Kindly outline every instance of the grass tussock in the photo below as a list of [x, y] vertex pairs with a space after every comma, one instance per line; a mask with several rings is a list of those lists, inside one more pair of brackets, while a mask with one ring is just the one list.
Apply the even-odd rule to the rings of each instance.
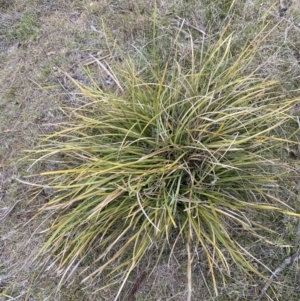
[[189, 52], [180, 52], [181, 28], [168, 47], [168, 54], [158, 46], [158, 42], [155, 37], [152, 44], [131, 56], [122, 53], [120, 61], [108, 64], [98, 61], [114, 84], [113, 92], [97, 86], [97, 79], [91, 79], [92, 86], [85, 86], [73, 80], [84, 96], [86, 101], [81, 107], [63, 109], [70, 119], [57, 132], [44, 138], [34, 153], [38, 158], [33, 164], [40, 162], [52, 167], [42, 173], [46, 181], [45, 187], [53, 187], [53, 197], [41, 208], [41, 212], [51, 212], [53, 218], [48, 237], [41, 252], [46, 252], [66, 280], [91, 253], [97, 252], [97, 259], [92, 263], [98, 267], [83, 281], [105, 274], [107, 284], [121, 283], [114, 300], [117, 300], [130, 274], [139, 264], [148, 260], [148, 256], [155, 253], [155, 261], [150, 265], [153, 269], [166, 252], [171, 257], [177, 244], [184, 244], [186, 248], [188, 291], [188, 300], [192, 293], [192, 264], [194, 253], [200, 250], [204, 252], [216, 292], [217, 284], [216, 270], [225, 277], [229, 273], [232, 262], [244, 271], [260, 273], [248, 260], [253, 256], [234, 234], [233, 229], [242, 229], [256, 239], [265, 239], [264, 233], [272, 230], [265, 222], [271, 214], [299, 215], [282, 200], [277, 191], [287, 167], [278, 157], [283, 145], [289, 143], [293, 133], [284, 129], [294, 123], [289, 113], [294, 104], [300, 100], [284, 98], [278, 82], [258, 77], [256, 71], [250, 65], [262, 37], [261, 33], [255, 39], [255, 43], [249, 43], [238, 53], [233, 54], [231, 48], [233, 36], [223, 33], [214, 44], [205, 36], [199, 46], [189, 35]]

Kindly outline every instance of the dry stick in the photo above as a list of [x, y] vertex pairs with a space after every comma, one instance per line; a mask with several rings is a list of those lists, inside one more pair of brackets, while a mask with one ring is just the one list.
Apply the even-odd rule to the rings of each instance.
[[278, 276], [287, 266], [292, 265], [299, 259], [300, 259], [300, 252], [297, 252], [295, 253], [284, 260], [283, 262], [273, 273], [263, 288], [261, 293], [259, 297], [258, 297], [256, 301], [261, 301], [269, 287], [274, 280], [274, 279], [278, 277]]
[[[89, 57], [88, 59], [83, 59], [77, 62], [70, 67], [68, 68], [66, 72], [68, 72], [76, 66], [80, 64], [82, 64], [84, 66], [88, 66], [92, 64], [98, 62], [94, 59], [92, 59], [92, 61]], [[111, 56], [109, 53], [108, 55], [103, 56], [103, 57], [98, 58], [96, 59], [100, 61], [105, 59]]]
[[125, 300], [127, 301], [131, 301], [135, 300], [135, 296], [134, 298], [135, 293], [136, 293], [147, 275], [147, 273], [148, 272], [144, 271], [137, 280], [128, 294]]
[[110, 53], [109, 55], [104, 56], [100, 58], [94, 59], [91, 61], [87, 61], [87, 62], [82, 65], [84, 66], [88, 66], [92, 64], [97, 63], [97, 61], [100, 61], [105, 59], [111, 57]]
[[297, 121], [299, 129], [300, 129], [300, 121], [298, 115], [297, 117]]
[[8, 208], [7, 209], [4, 213], [0, 215], [0, 220], [5, 220], [7, 217], [13, 210], [20, 201], [21, 203], [21, 200], [17, 200], [13, 205]]
[[121, 91], [123, 92], [124, 90], [120, 84], [117, 78], [114, 73], [111, 69], [109, 65], [107, 67], [98, 59], [90, 54], [90, 57], [93, 58], [98, 65], [99, 66], [106, 72], [115, 83], [118, 87], [120, 90]]
[[180, 20], [189, 27], [190, 27], [201, 33], [205, 36], [207, 36], [207, 33], [203, 30], [197, 27], [190, 24], [189, 22], [182, 18], [178, 16], [175, 17]]

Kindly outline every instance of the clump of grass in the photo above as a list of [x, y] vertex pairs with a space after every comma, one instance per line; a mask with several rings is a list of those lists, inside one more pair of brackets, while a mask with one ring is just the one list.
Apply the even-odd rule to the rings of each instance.
[[105, 274], [109, 286], [122, 280], [115, 298], [117, 300], [131, 272], [155, 249], [158, 254], [155, 264], [159, 262], [164, 252], [172, 256], [176, 244], [185, 244], [187, 252], [188, 300], [192, 293], [192, 259], [194, 250], [202, 250], [206, 257], [212, 279], [217, 290], [215, 271], [219, 269], [224, 276], [230, 272], [230, 261], [244, 270], [258, 272], [250, 263], [249, 258], [254, 256], [233, 236], [232, 227], [239, 227], [254, 237], [264, 239], [262, 233], [271, 231], [264, 222], [266, 215], [277, 213], [300, 216], [275, 194], [287, 167], [277, 156], [283, 144], [290, 142], [293, 133], [288, 134], [284, 126], [290, 122], [289, 110], [299, 100], [283, 98], [277, 82], [259, 78], [250, 66], [262, 35], [255, 36], [255, 46], [251, 42], [243, 48], [239, 54], [232, 55], [231, 48], [232, 35], [221, 34], [217, 42], [207, 44], [205, 38], [199, 48], [190, 37], [190, 50], [184, 57], [179, 50], [180, 31], [170, 46], [170, 56], [159, 52], [158, 42], [154, 40], [149, 52], [140, 52], [133, 58], [124, 54], [120, 63], [108, 65], [98, 62], [106, 71], [115, 84], [115, 92], [106, 92], [96, 85], [96, 80], [92, 79], [93, 87], [85, 86], [73, 80], [74, 84], [80, 89], [86, 100], [81, 107], [64, 109], [70, 120], [60, 130], [42, 140], [40, 147], [33, 152], [40, 156], [35, 162], [44, 162], [55, 168], [41, 173], [46, 178], [46, 186], [54, 189], [54, 197], [41, 208], [41, 212], [50, 211], [53, 215], [53, 222], [49, 229], [49, 235], [41, 253], [46, 252], [65, 278], [69, 277], [86, 257], [97, 250], [98, 256], [94, 263], [98, 267], [84, 280]]
[[16, 28], [9, 34], [8, 33], [9, 38], [14, 39], [12, 40], [16, 39], [19, 41], [24, 42], [27, 40], [35, 40], [37, 35], [38, 29], [40, 25], [34, 16], [27, 15], [29, 16], [24, 16], [20, 19], [18, 24]]

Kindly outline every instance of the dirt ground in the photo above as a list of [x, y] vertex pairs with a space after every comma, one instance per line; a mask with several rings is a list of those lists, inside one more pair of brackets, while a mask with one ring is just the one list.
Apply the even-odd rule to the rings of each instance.
[[[33, 188], [19, 181], [37, 169], [28, 171], [29, 163], [21, 159], [27, 155], [25, 151], [34, 148], [40, 136], [54, 130], [56, 124], [64, 120], [60, 106], [76, 106], [77, 101], [75, 88], [59, 70], [65, 71], [81, 82], [88, 81], [84, 66], [90, 66], [94, 76], [98, 75], [105, 84], [93, 62], [92, 56], [101, 57], [106, 56], [109, 43], [106, 39], [104, 24], [117, 39], [123, 50], [144, 45], [151, 30], [154, 7], [154, 1], [138, 0], [101, 0], [97, 1], [79, 0], [0, 0], [0, 300], [36, 301], [51, 300], [59, 301], [84, 300], [112, 300], [114, 287], [92, 295], [95, 285], [85, 287], [76, 274], [60, 291], [56, 291], [60, 278], [50, 269], [40, 273], [42, 264], [33, 261], [44, 239], [43, 231], [48, 220], [32, 220], [40, 204], [47, 198], [47, 194], [38, 197], [36, 202], [28, 204], [36, 192]], [[281, 1], [240, 0], [231, 16], [226, 14], [226, 5], [216, 1], [203, 0], [197, 1], [169, 0], [156, 1], [159, 24], [167, 33], [182, 18], [186, 18], [191, 26], [206, 32], [212, 36], [230, 19], [233, 32], [237, 32], [235, 43], [242, 43], [248, 36], [254, 34], [259, 23], [263, 22], [272, 30], [257, 58], [256, 64], [264, 64], [264, 76], [281, 81], [286, 93], [283, 97], [292, 97], [300, 94], [300, 4], [299, 0]], [[126, 291], [130, 293], [137, 282], [142, 282], [130, 300], [186, 300], [186, 286], [185, 271], [177, 260], [168, 262], [167, 257], [165, 262], [150, 276], [141, 281], [142, 269], [129, 282]], [[195, 267], [194, 300], [256, 300], [264, 284], [262, 279], [250, 279], [236, 271], [228, 281], [226, 287], [220, 284], [219, 297], [213, 297], [211, 283], [207, 283], [204, 270]], [[298, 221], [290, 218], [275, 221], [278, 225], [277, 245], [269, 245], [259, 242], [251, 247], [273, 271], [297, 246], [290, 247], [297, 234]], [[268, 291], [264, 300], [299, 300], [300, 277], [299, 266], [296, 264], [287, 268]], [[290, 184], [298, 196], [300, 189], [299, 180], [295, 178]], [[298, 169], [298, 149], [294, 149], [297, 158], [290, 162]], [[179, 259], [185, 247], [177, 252]], [[299, 114], [296, 107], [294, 114]]]

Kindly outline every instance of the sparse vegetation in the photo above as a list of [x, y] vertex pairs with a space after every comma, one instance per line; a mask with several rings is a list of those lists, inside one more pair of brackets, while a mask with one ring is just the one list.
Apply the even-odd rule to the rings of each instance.
[[[140, 300], [212, 300], [217, 292], [217, 300], [256, 300], [268, 275], [288, 256], [297, 251], [299, 199], [297, 166], [298, 150], [298, 132], [297, 109], [299, 98], [296, 52], [298, 46], [292, 32], [297, 30], [296, 17], [277, 18], [278, 8], [268, 3], [261, 5], [247, 1], [231, 1], [223, 5], [201, 1], [187, 4], [171, 2], [147, 5], [141, 0], [130, 2], [53, 3], [41, 14], [30, 13], [30, 23], [26, 10], [13, 27], [0, 32], [9, 50], [3, 53], [5, 71], [15, 61], [31, 49], [31, 58], [36, 65], [34, 73], [28, 73], [33, 64], [17, 66], [9, 80], [1, 74], [5, 97], [0, 107], [2, 118], [1, 125], [5, 143], [0, 150], [2, 155], [2, 187], [5, 205], [2, 216], [7, 222], [2, 226], [3, 242], [2, 255], [11, 263], [0, 266], [2, 297], [18, 300], [24, 298], [63, 300], [112, 300], [136, 298]], [[285, 290], [295, 285], [296, 268], [292, 267], [282, 277], [283, 283], [273, 283], [265, 298], [285, 300]], [[36, 47], [55, 25], [55, 17], [61, 26], [39, 53]], [[14, 22], [8, 12], [31, 6], [27, 3], [18, 2], [8, 7], [3, 20]], [[29, 153], [34, 160], [28, 163], [28, 158], [14, 163], [24, 149], [33, 149]], [[34, 276], [42, 265], [45, 269], [37, 277], [44, 285], [41, 291]], [[14, 246], [17, 239], [16, 255], [7, 253], [8, 246]], [[44, 1], [30, 1], [32, 5], [45, 9]], [[19, 198], [33, 201], [26, 207]], [[39, 253], [40, 263], [30, 260]], [[290, 13], [299, 4], [292, 2]], [[100, 9], [104, 23], [96, 14]], [[36, 23], [40, 37], [36, 41]], [[14, 116], [23, 116], [14, 124]], [[29, 189], [22, 182], [34, 184]], [[24, 46], [14, 47], [20, 42], [26, 42]], [[52, 294], [55, 286], [62, 289]], [[68, 14], [63, 13], [65, 8], [71, 9]], [[23, 248], [29, 237], [28, 248]], [[75, 285], [83, 290], [72, 290]], [[23, 77], [29, 74], [30, 82]], [[42, 133], [44, 138], [34, 138]]]

